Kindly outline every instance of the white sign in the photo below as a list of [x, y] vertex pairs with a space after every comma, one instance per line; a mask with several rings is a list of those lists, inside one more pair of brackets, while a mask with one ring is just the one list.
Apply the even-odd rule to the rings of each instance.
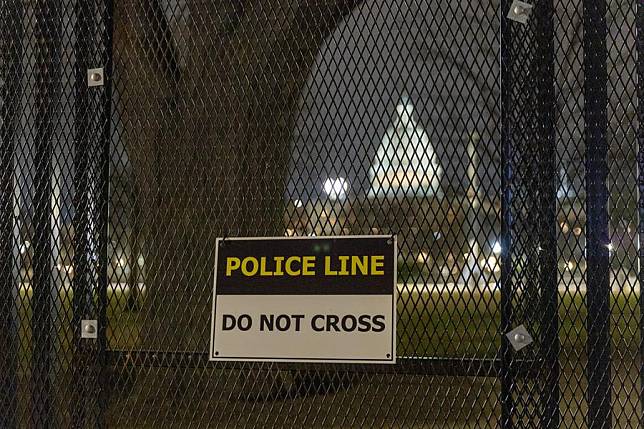
[[396, 335], [396, 237], [386, 236], [341, 236], [337, 237], [230, 238], [217, 240], [215, 282], [213, 296], [210, 360], [316, 362], [395, 363]]

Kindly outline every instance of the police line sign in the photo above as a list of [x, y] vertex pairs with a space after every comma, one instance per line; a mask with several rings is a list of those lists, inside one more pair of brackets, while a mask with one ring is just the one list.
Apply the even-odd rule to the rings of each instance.
[[317, 362], [395, 363], [396, 331], [396, 239], [391, 236], [339, 236], [334, 237], [227, 238], [217, 240], [211, 327], [210, 360]]

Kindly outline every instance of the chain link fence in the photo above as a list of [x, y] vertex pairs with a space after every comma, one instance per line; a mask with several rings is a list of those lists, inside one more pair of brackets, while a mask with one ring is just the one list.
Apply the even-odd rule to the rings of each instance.
[[[271, 427], [638, 428], [643, 420], [641, 256], [643, 156], [641, 123], [643, 6], [624, 0], [441, 1], [435, 0], [123, 0], [3, 0], [0, 9], [0, 427]], [[396, 365], [208, 362], [215, 243], [216, 237], [368, 235], [398, 235], [397, 361]], [[526, 333], [533, 342], [517, 350]]]

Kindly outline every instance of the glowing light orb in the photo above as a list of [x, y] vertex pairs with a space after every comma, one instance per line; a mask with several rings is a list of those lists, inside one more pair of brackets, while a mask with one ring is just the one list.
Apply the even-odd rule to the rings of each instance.
[[346, 179], [341, 177], [339, 178], [330, 178], [326, 179], [323, 185], [323, 190], [332, 200], [341, 199], [345, 197], [349, 187], [348, 183]]

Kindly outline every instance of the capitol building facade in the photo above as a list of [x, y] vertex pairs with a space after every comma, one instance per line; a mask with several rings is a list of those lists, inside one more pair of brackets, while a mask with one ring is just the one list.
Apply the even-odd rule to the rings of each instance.
[[[412, 100], [405, 95], [399, 99], [390, 123], [377, 147], [375, 155], [368, 169], [368, 186], [358, 191], [343, 177], [328, 177], [320, 180], [320, 188], [311, 193], [320, 197], [307, 200], [294, 199], [289, 202], [285, 215], [286, 235], [343, 235], [394, 234], [398, 236], [399, 268], [413, 278], [415, 274], [424, 278], [430, 275], [434, 280], [454, 283], [473, 281], [485, 274], [495, 276], [500, 271], [492, 237], [487, 237], [492, 231], [498, 214], [494, 202], [485, 200], [476, 193], [477, 172], [476, 138], [468, 146], [469, 166], [465, 180], [469, 183], [465, 192], [456, 192], [445, 179], [440, 159], [424, 127], [418, 121]], [[487, 225], [488, 234], [482, 234], [482, 225]]]

